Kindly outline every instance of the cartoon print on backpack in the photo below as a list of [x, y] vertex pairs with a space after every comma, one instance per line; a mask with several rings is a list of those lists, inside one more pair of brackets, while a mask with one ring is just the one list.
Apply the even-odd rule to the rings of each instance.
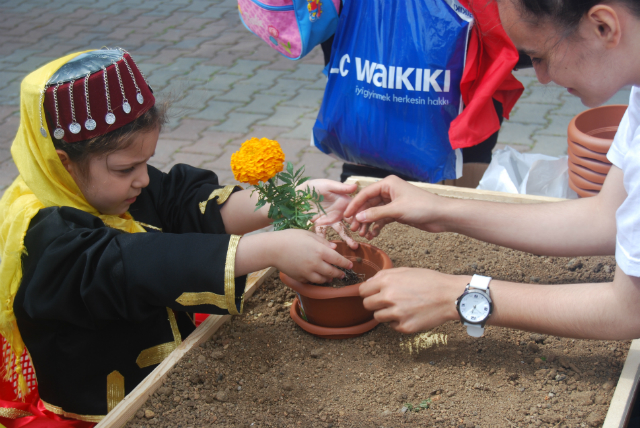
[[269, 41], [271, 41], [276, 47], [279, 45], [285, 49], [290, 55], [291, 53], [291, 43], [287, 41], [281, 40], [279, 43], [279, 31], [275, 27], [270, 25], [268, 28], [269, 37]]
[[313, 22], [320, 18], [322, 14], [322, 4], [320, 0], [308, 0], [308, 4], [309, 18], [311, 22]]
[[270, 35], [269, 40], [276, 46], [278, 46], [278, 41], [279, 31], [274, 27], [270, 25], [268, 28], [268, 31]]

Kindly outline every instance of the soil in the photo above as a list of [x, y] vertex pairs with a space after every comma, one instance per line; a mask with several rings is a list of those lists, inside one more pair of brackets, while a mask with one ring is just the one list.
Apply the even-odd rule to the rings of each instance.
[[[321, 339], [303, 332], [289, 317], [289, 308], [295, 295], [273, 274], [245, 304], [245, 313], [222, 326], [210, 340], [193, 350], [180, 361], [126, 427], [388, 427], [411, 426], [466, 427], [570, 427], [601, 426], [631, 342], [575, 340], [488, 326], [482, 338], [469, 337], [459, 322], [449, 322], [431, 331], [415, 335], [402, 335], [383, 324], [361, 337], [338, 341]], [[604, 282], [613, 280], [614, 257], [590, 257], [568, 258], [537, 256], [484, 243], [456, 234], [434, 235], [392, 223], [372, 243], [388, 253], [396, 266], [424, 267], [454, 274], [481, 273], [499, 279], [523, 282], [556, 283]]]
[[[324, 287], [341, 288], [351, 285], [357, 284], [362, 282], [366, 279], [364, 274], [359, 274], [351, 269], [347, 269], [336, 266], [334, 266], [338, 269], [344, 272], [345, 274], [344, 278], [334, 278], [332, 281], [321, 284], [313, 284], [315, 285]], [[362, 259], [357, 259], [360, 261]]]

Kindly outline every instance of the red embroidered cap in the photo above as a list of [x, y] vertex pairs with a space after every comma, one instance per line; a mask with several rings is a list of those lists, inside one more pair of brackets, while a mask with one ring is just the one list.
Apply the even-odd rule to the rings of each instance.
[[[73, 143], [86, 140], [115, 130], [135, 120], [155, 104], [155, 99], [146, 79], [129, 53], [121, 49], [102, 49], [81, 54], [60, 68], [47, 83], [44, 92], [44, 108], [47, 114], [47, 124], [50, 135], [67, 143]], [[40, 131], [46, 136], [44, 125]]]

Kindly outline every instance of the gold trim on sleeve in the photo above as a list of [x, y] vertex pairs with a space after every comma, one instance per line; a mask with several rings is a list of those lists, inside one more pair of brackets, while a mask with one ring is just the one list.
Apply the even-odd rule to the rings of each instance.
[[162, 228], [161, 228], [144, 223], [139, 221], [134, 221], [138, 224], [143, 227], [155, 230], [162, 232]]
[[240, 312], [236, 309], [235, 300], [236, 299], [235, 292], [235, 261], [237, 249], [241, 236], [237, 235], [231, 235], [228, 248], [225, 265], [225, 273], [224, 277], [226, 306], [230, 315], [239, 315], [242, 310], [243, 302], [243, 295], [241, 298], [241, 303]]
[[214, 198], [218, 197], [216, 203], [219, 205], [223, 204], [226, 201], [236, 188], [243, 190], [242, 186], [236, 185], [228, 185], [224, 187], [214, 190], [210, 195], [207, 200], [199, 203], [200, 212], [205, 215], [206, 207], [207, 203]]
[[0, 417], [11, 419], [16, 419], [24, 417], [33, 416], [33, 414], [27, 411], [22, 410], [14, 408], [9, 408], [1, 407], [0, 410]]
[[178, 327], [176, 319], [175, 314], [172, 309], [168, 308], [167, 309], [169, 322], [170, 322], [171, 327], [175, 345], [178, 346], [182, 343], [181, 334]]
[[45, 408], [51, 412], [64, 417], [75, 419], [86, 422], [99, 423], [105, 416], [103, 415], [81, 415], [64, 411], [63, 409], [57, 406], [48, 403], [43, 400], [41, 400]]
[[147, 367], [161, 363], [166, 357], [182, 343], [181, 335], [177, 323], [175, 315], [172, 309], [167, 308], [168, 318], [171, 328], [172, 334], [174, 338], [174, 342], [169, 342], [151, 347], [144, 350], [140, 353], [136, 360], [136, 364], [141, 368]]
[[110, 373], [107, 377], [107, 412], [111, 412], [125, 397], [125, 379], [117, 370]]
[[227, 309], [226, 296], [210, 292], [185, 292], [180, 295], [176, 300], [176, 302], [184, 306], [207, 305], [214, 305], [222, 309]]
[[136, 360], [137, 365], [142, 369], [143, 368], [158, 364], [160, 364], [171, 352], [177, 348], [176, 343], [174, 342], [169, 342], [162, 344], [146, 349], [141, 352]]

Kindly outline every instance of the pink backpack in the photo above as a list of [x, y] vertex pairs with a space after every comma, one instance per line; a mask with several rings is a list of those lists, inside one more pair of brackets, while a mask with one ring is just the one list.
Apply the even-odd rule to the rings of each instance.
[[302, 58], [318, 44], [322, 43], [334, 34], [337, 26], [340, 0], [238, 0], [238, 7], [241, 20], [247, 28], [287, 58], [294, 60]]

